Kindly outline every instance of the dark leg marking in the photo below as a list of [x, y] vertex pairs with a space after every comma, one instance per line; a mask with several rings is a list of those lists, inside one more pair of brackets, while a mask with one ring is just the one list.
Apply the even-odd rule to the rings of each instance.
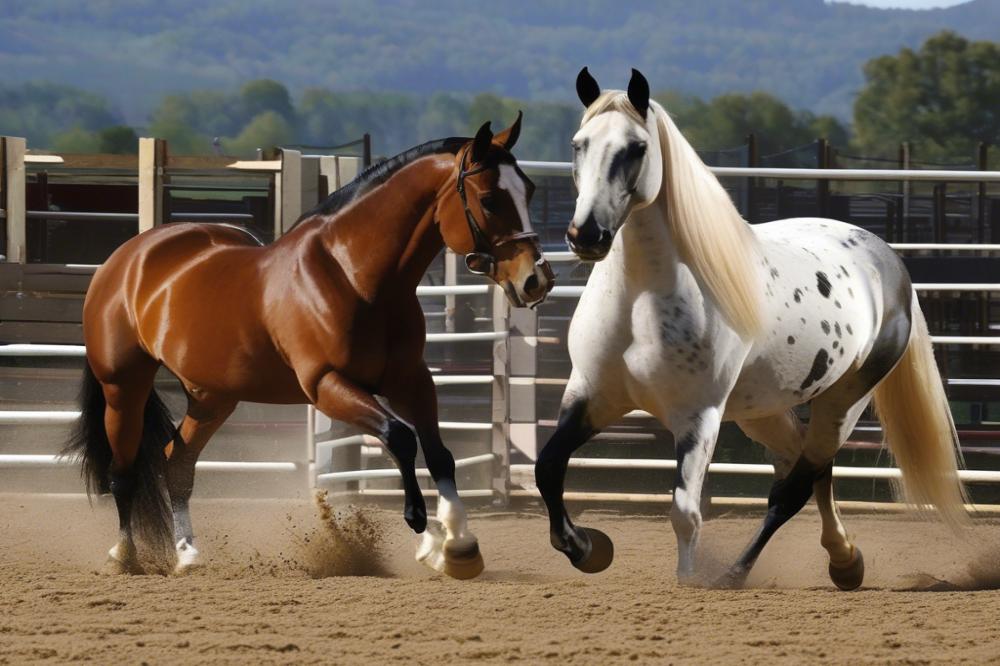
[[775, 481], [770, 492], [768, 500], [768, 512], [759, 530], [732, 568], [724, 581], [732, 585], [742, 583], [770, 538], [782, 525], [799, 512], [812, 495], [814, 483], [832, 466], [832, 462], [816, 468], [801, 455], [795, 465], [786, 477]]
[[395, 418], [388, 420], [383, 439], [387, 450], [394, 459], [401, 474], [404, 488], [404, 519], [414, 532], [421, 533], [426, 529], [427, 517], [425, 502], [415, 474], [415, 462], [418, 446], [416, 438], [411, 428]]
[[109, 475], [109, 488], [114, 498], [119, 518], [120, 530], [124, 532], [130, 531], [132, 509], [135, 492], [135, 487], [137, 474], [133, 468], [119, 475], [112, 471]]
[[573, 452], [597, 432], [586, 421], [586, 402], [579, 401], [561, 411], [558, 425], [555, 432], [540, 453], [535, 466], [535, 475], [537, 486], [546, 505], [550, 522], [550, 537], [553, 547], [566, 555], [574, 566], [587, 561], [594, 549], [588, 531], [577, 527], [573, 524], [566, 510], [563, 499], [565, 479], [569, 459]]

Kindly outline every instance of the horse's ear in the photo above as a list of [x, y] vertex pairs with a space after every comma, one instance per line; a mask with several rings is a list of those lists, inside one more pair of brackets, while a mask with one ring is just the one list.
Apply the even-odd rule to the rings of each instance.
[[501, 145], [509, 153], [518, 140], [521, 128], [523, 113], [519, 109], [517, 117], [513, 124], [508, 128], [496, 134], [492, 139]]
[[599, 85], [589, 72], [586, 66], [579, 71], [576, 81], [576, 89], [580, 100], [585, 107], [589, 107], [600, 96], [601, 92]]
[[471, 152], [471, 158], [473, 163], [481, 162], [485, 157], [489, 150], [493, 139], [493, 133], [491, 129], [491, 122], [487, 121], [479, 129], [473, 141]]
[[631, 78], [628, 87], [627, 94], [630, 101], [643, 119], [646, 119], [649, 102], [650, 91], [648, 82], [641, 72], [633, 68]]

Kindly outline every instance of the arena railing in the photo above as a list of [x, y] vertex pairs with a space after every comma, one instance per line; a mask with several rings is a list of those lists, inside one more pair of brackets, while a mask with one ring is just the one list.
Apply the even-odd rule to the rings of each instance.
[[[477, 423], [443, 422], [442, 430], [490, 431], [490, 451], [458, 459], [459, 469], [491, 464], [490, 488], [464, 488], [462, 495], [506, 502], [509, 497], [538, 496], [529, 482], [511, 491], [511, 478], [530, 475], [532, 465], [510, 465], [511, 450], [532, 448], [536, 434], [535, 385], [559, 381], [536, 377], [535, 364], [538, 343], [553, 342], [538, 336], [536, 313], [509, 310], [501, 291], [483, 285], [455, 285], [454, 257], [449, 255], [450, 278], [445, 286], [421, 286], [419, 295], [448, 298], [452, 308], [455, 297], [492, 293], [493, 330], [473, 333], [452, 332], [428, 334], [428, 344], [492, 341], [494, 370], [490, 375], [437, 375], [436, 385], [491, 385], [492, 420]], [[333, 450], [356, 447], [362, 459], [375, 457], [377, 439], [357, 435], [318, 442], [315, 427], [322, 417], [310, 409], [308, 415], [308, 460], [263, 462], [201, 461], [198, 469], [298, 471], [307, 465], [313, 485], [355, 484], [362, 495], [398, 495], [401, 489], [364, 488], [366, 481], [399, 477], [396, 469], [331, 469]], [[322, 165], [294, 151], [282, 151], [279, 160], [234, 163], [231, 168], [274, 173], [276, 196], [275, 235], [279, 235], [303, 206], [302, 183], [313, 182], [311, 170], [334, 173], [336, 186], [349, 179], [352, 167], [335, 161]], [[712, 168], [718, 176], [794, 179], [877, 180], [998, 182], [1000, 172], [884, 170], [752, 169]], [[150, 138], [140, 142], [140, 230], [156, 225], [157, 199], [161, 196], [164, 148]], [[10, 221], [24, 221], [23, 172], [16, 169], [18, 154], [25, 162], [24, 146], [6, 137], [5, 191], [9, 198], [1, 203], [11, 239]], [[569, 466], [614, 469], [674, 469], [674, 460], [574, 458]], [[18, 411], [0, 412], [0, 423], [34, 423], [69, 424], [78, 416], [75, 411]], [[83, 356], [83, 347], [58, 345], [0, 345], [0, 355]], [[619, 501], [669, 501], [669, 495], [642, 493], [570, 493], [567, 498]], [[898, 250], [1000, 251], [1000, 245], [907, 243], [892, 245]], [[52, 454], [0, 455], [0, 466], [64, 465], [69, 463]], [[836, 476], [858, 478], [893, 478], [899, 471], [892, 468], [837, 467]], [[569, 176], [572, 169], [569, 163], [520, 162], [528, 174]], [[916, 285], [921, 291], [1000, 291], [1000, 284], [927, 284]], [[772, 466], [716, 463], [709, 468], [712, 473], [739, 474], [772, 474]], [[998, 345], [1000, 337], [934, 336], [935, 344]], [[963, 477], [972, 482], [995, 483], [1000, 481], [1000, 471], [962, 470]], [[552, 293], [553, 298], [578, 298], [583, 287], [557, 286]], [[546, 253], [550, 261], [565, 262], [575, 259], [568, 253]], [[14, 229], [14, 247], [23, 247], [23, 237]], [[23, 251], [10, 259], [24, 262]], [[16, 197], [19, 182], [22, 194], [20, 203]], [[637, 411], [629, 417], [649, 416]], [[56, 156], [36, 156], [53, 160]]]
[[[709, 167], [718, 177], [734, 177], [817, 180], [1000, 182], [1000, 172], [988, 171], [802, 169], [722, 167]], [[676, 470], [676, 461], [667, 459], [588, 458], [578, 457], [570, 459], [569, 468], [581, 469]], [[609, 492], [566, 492], [567, 499], [602, 501], [645, 502], [670, 501], [670, 494]], [[892, 243], [891, 247], [900, 252], [917, 251], [1000, 252], [1000, 244]], [[915, 290], [923, 293], [960, 292], [1000, 292], [1000, 283], [914, 283]], [[835, 466], [834, 477], [893, 480], [900, 478], [900, 469], [889, 467]], [[529, 175], [568, 177], [572, 175], [572, 164], [563, 162], [520, 161], [519, 165]], [[708, 472], [716, 474], [771, 475], [775, 469], [770, 464], [711, 463]], [[1000, 336], [954, 336], [939, 335], [931, 337], [934, 345], [957, 345], [1000, 346]], [[511, 475], [522, 480], [524, 487], [511, 490], [510, 497], [538, 497], [538, 491], [532, 485], [533, 464], [514, 464], [510, 466]], [[1000, 484], [1000, 470], [963, 470], [958, 473], [964, 482]], [[584, 286], [555, 286], [549, 298], [575, 299], [583, 293]], [[546, 258], [553, 263], [570, 263], [580, 261], [573, 252], [546, 252]], [[566, 380], [557, 378], [535, 378], [539, 383], [562, 384]], [[625, 418], [653, 418], [648, 412], [636, 410]], [[744, 498], [723, 498], [734, 503], [759, 502], [765, 500]], [[540, 343], [561, 344], [561, 339], [538, 338]], [[964, 380], [950, 380], [948, 384], [959, 385]], [[886, 506], [890, 504], [879, 502], [875, 506]], [[864, 506], [872, 503], [855, 502]]]

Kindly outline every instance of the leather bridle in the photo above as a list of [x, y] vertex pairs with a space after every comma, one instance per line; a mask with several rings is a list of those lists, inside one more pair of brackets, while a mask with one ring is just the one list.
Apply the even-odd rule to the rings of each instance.
[[[495, 243], [491, 243], [477, 222], [469, 207], [464, 182], [465, 178], [485, 171], [487, 167], [483, 165], [470, 170], [465, 169], [466, 158], [469, 151], [467, 146], [461, 155], [459, 170], [456, 187], [462, 203], [466, 219], [473, 242], [473, 251], [465, 255], [465, 259], [468, 270], [473, 273], [495, 277], [497, 266], [497, 260], [494, 252], [503, 245], [520, 240], [537, 239], [538, 233], [524, 231], [515, 233], [500, 240]], [[485, 269], [479, 267], [485, 265]]]

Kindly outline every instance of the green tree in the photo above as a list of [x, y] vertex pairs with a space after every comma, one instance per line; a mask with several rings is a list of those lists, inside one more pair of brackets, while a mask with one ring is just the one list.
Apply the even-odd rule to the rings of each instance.
[[469, 114], [469, 103], [455, 96], [443, 93], [436, 93], [429, 98], [424, 106], [417, 123], [418, 133], [421, 138], [428, 140], [432, 138], [441, 138], [449, 136], [462, 136], [467, 134]]
[[165, 119], [161, 118], [153, 122], [149, 128], [149, 135], [167, 140], [172, 154], [181, 155], [205, 155], [212, 153], [211, 137], [199, 133], [190, 125], [181, 120], [175, 119]]
[[482, 93], [474, 97], [469, 107], [467, 128], [471, 137], [485, 121], [491, 121], [494, 132], [498, 131], [503, 128], [504, 119], [515, 117], [520, 104], [513, 100], [506, 99], [491, 93]]
[[291, 128], [286, 120], [280, 115], [273, 111], [267, 111], [257, 116], [233, 139], [223, 139], [222, 144], [226, 154], [244, 157], [254, 156], [257, 148], [270, 148], [292, 142], [294, 136]]
[[137, 154], [138, 150], [138, 138], [134, 130], [130, 127], [121, 125], [117, 125], [101, 130], [98, 134], [98, 152], [108, 154]]
[[796, 111], [774, 96], [764, 92], [720, 95], [709, 102], [668, 90], [655, 96], [673, 116], [678, 126], [692, 144], [699, 150], [719, 150], [740, 146], [746, 142], [746, 137], [752, 133], [756, 135], [760, 152], [765, 155], [779, 152], [807, 144], [821, 138], [826, 138], [836, 145], [846, 145], [848, 136], [847, 129], [833, 116], [816, 116], [807, 111]]
[[52, 137], [50, 148], [58, 153], [78, 154], [91, 154], [100, 152], [100, 139], [96, 133], [77, 126], [67, 131], [56, 134]]
[[854, 126], [856, 147], [870, 154], [894, 155], [900, 142], [909, 141], [922, 158], [941, 160], [970, 159], [978, 142], [996, 144], [1000, 139], [1000, 43], [985, 41], [971, 42], [946, 30], [928, 39], [917, 52], [905, 47], [896, 56], [884, 56], [868, 61], [864, 68], [866, 82], [854, 105]]
[[121, 122], [105, 98], [74, 87], [41, 82], [9, 86], [0, 85], [0, 133], [8, 135], [26, 137], [29, 147], [52, 148], [58, 134], [62, 143], [70, 142], [80, 147], [84, 134]]
[[248, 82], [241, 89], [239, 95], [245, 119], [249, 120], [269, 111], [273, 112], [281, 116], [289, 123], [294, 122], [295, 114], [287, 88], [279, 82], [268, 79], [261, 79]]

